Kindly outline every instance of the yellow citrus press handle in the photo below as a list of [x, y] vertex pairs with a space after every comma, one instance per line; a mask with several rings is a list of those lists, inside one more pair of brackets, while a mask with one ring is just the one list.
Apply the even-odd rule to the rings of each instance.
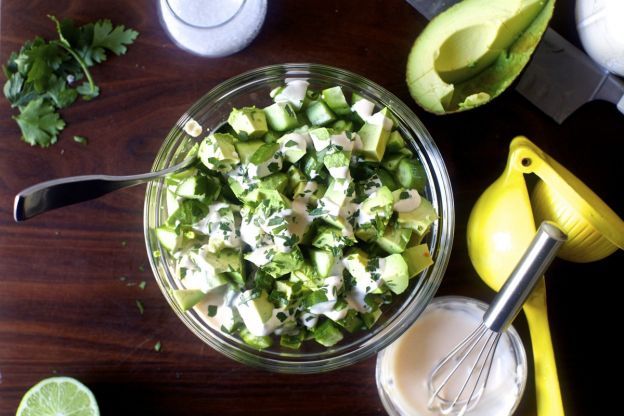
[[558, 377], [548, 321], [546, 301], [546, 291], [543, 277], [537, 284], [532, 294], [524, 305], [524, 310], [530, 331], [533, 354], [536, 388], [537, 416], [563, 416], [564, 412]]

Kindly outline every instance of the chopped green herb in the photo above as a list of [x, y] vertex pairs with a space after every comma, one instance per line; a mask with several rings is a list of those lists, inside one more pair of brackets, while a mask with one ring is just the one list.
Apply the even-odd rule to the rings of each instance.
[[86, 137], [82, 136], [75, 135], [73, 138], [74, 141], [81, 144], [86, 145], [88, 144], [88, 140]]
[[208, 308], [207, 313], [209, 317], [213, 317], [216, 316], [218, 307], [215, 305], [208, 305]]
[[[105, 49], [119, 55], [126, 53], [126, 47], [136, 39], [138, 32], [121, 26], [114, 27], [109, 20], [101, 20], [78, 27], [70, 20], [64, 19], [60, 22], [55, 16], [47, 16], [54, 22], [59, 39], [47, 41], [40, 37], [25, 42], [18, 52], [12, 52], [4, 68], [7, 79], [3, 89], [4, 95], [14, 108], [18, 107], [20, 114], [13, 117], [20, 127], [22, 140], [32, 145], [47, 147], [57, 142], [59, 133], [64, 129], [65, 123], [60, 117], [56, 110], [70, 106], [80, 94], [85, 100], [99, 95], [99, 89], [95, 84], [88, 67], [106, 60]], [[87, 78], [84, 82], [76, 87], [74, 82]]]
[[157, 341], [154, 346], [155, 347], [153, 347], [156, 352], [160, 352], [162, 348], [161, 343], [161, 341]]
[[138, 286], [140, 286], [138, 287], [142, 290], [144, 290], [146, 286], [146, 281], [141, 281]]
[[138, 269], [140, 272], [144, 272], [145, 270], [145, 266], [146, 265], [142, 264], [138, 267]]
[[144, 311], [144, 307], [141, 301], [137, 300], [135, 301], [138, 309], [141, 315], [143, 315]]

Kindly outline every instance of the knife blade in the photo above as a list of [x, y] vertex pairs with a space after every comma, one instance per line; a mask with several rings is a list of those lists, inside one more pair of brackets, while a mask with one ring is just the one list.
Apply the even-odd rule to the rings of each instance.
[[[594, 100], [604, 100], [616, 104], [618, 110], [624, 114], [624, 83], [617, 77], [611, 74], [593, 61], [583, 52], [565, 39], [552, 29], [548, 27], [532, 58], [521, 75], [516, 90], [533, 104], [560, 124], [571, 114], [587, 102]], [[429, 20], [460, 0], [407, 0], [416, 10]]]

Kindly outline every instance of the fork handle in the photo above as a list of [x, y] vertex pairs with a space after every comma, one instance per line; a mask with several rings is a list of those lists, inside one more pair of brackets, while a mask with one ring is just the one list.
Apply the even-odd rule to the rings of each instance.
[[50, 210], [93, 199], [117, 190], [143, 183], [149, 180], [143, 178], [127, 179], [130, 177], [120, 177], [101, 175], [85, 175], [46, 181], [30, 187], [17, 194], [14, 203], [14, 220], [23, 221]]

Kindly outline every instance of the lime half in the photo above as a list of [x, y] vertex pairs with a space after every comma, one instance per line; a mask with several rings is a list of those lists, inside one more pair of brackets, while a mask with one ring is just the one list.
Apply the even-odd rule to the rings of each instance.
[[21, 401], [15, 416], [99, 416], [99, 411], [96, 400], [92, 392], [84, 385], [76, 379], [68, 377], [52, 377], [41, 381], [30, 389], [24, 396]]

